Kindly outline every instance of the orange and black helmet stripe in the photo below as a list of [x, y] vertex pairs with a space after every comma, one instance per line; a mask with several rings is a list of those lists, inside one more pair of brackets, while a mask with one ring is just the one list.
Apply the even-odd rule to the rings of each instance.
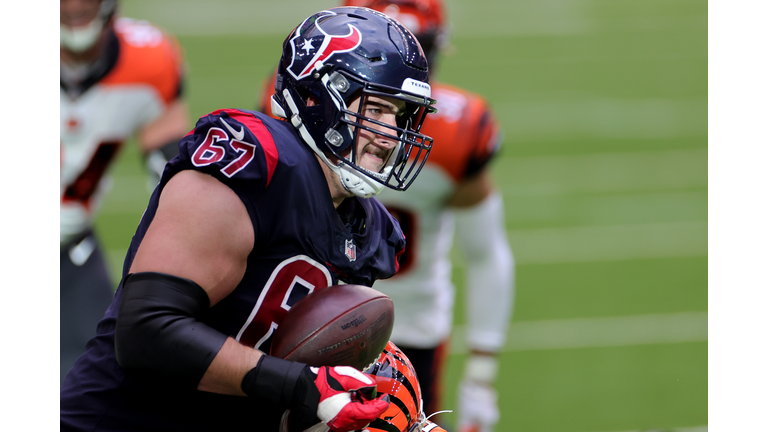
[[377, 361], [367, 372], [375, 376], [377, 383], [377, 391], [389, 395], [390, 407], [377, 419], [367, 427], [372, 432], [407, 432], [424, 417], [421, 411], [421, 391], [414, 368], [408, 359], [393, 343], [389, 342]]

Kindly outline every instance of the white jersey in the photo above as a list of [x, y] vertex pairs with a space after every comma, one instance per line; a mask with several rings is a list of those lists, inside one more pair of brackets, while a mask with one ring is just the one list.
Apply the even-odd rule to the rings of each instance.
[[438, 112], [428, 116], [421, 131], [434, 139], [433, 148], [423, 170], [406, 192], [399, 192], [385, 189], [377, 197], [399, 221], [406, 236], [406, 249], [400, 261], [401, 269], [393, 278], [377, 281], [373, 287], [392, 297], [395, 307], [395, 323], [391, 339], [397, 344], [413, 347], [432, 348], [447, 338], [451, 330], [455, 290], [451, 280], [451, 263], [449, 255], [453, 239], [454, 229], [453, 214], [446, 205], [459, 183], [482, 168], [495, 153], [498, 146], [498, 125], [484, 100], [476, 95], [457, 88], [438, 83], [432, 86]]
[[96, 212], [109, 183], [105, 173], [124, 143], [141, 128], [160, 116], [167, 104], [177, 98], [181, 77], [181, 62], [178, 47], [175, 41], [148, 22], [119, 18], [115, 25], [115, 38], [111, 38], [106, 58], [109, 62], [105, 72], [81, 92], [76, 89], [60, 87], [60, 141], [61, 163], [60, 192], [61, 202], [60, 225], [60, 240], [63, 244], [91, 227]]

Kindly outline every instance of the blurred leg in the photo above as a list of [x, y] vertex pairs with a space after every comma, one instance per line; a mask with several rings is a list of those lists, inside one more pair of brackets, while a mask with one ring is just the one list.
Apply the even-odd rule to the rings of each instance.
[[114, 291], [113, 284], [108, 272], [106, 262], [91, 232], [85, 239], [62, 249], [60, 255], [60, 384], [78, 357], [84, 352], [87, 341], [95, 335], [97, 324], [112, 301]]
[[[405, 346], [397, 345], [406, 355], [414, 366], [421, 387], [424, 406], [423, 412], [428, 416], [440, 410], [446, 409], [442, 400], [444, 369], [447, 360], [448, 348], [448, 340], [431, 349], [412, 348]], [[439, 420], [440, 415], [430, 418], [436, 423], [442, 426]]]

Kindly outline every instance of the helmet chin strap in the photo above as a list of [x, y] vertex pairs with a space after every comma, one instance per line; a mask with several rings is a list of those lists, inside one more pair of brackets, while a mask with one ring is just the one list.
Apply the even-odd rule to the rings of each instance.
[[[334, 164], [330, 161], [325, 153], [319, 149], [298, 114], [298, 107], [292, 98], [288, 89], [283, 89], [283, 96], [287, 103], [292, 114], [290, 120], [293, 126], [297, 129], [304, 140], [310, 147], [321, 159], [340, 179], [342, 185], [346, 190], [359, 197], [364, 198], [369, 198], [374, 196], [383, 190], [384, 185], [365, 175], [344, 163]], [[385, 169], [385, 175], [389, 174], [390, 166]], [[394, 160], [391, 156], [389, 160]]]
[[87, 25], [82, 27], [72, 28], [60, 24], [60, 45], [65, 48], [76, 53], [81, 53], [92, 47], [97, 41], [104, 26], [104, 22], [101, 18], [97, 17]]

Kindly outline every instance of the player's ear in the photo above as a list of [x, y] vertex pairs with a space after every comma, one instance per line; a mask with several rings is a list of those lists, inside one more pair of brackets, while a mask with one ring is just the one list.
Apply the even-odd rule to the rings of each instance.
[[310, 94], [309, 94], [306, 100], [306, 106], [308, 107], [315, 106], [319, 105], [319, 101], [314, 95]]

